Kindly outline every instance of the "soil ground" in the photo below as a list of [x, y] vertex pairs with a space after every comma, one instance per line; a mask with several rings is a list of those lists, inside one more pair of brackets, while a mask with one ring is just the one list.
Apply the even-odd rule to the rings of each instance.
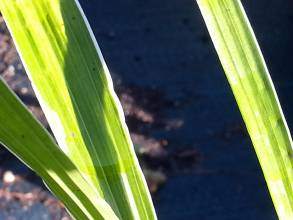
[[[159, 219], [165, 220], [200, 219], [242, 220], [247, 219], [274, 220], [277, 218], [252, 146], [246, 130], [198, 9], [194, 0], [127, 0], [123, 1], [103, 0], [94, 3], [88, 0], [80, 0], [89, 20], [114, 79], [115, 88], [123, 105], [129, 127], [151, 190]], [[293, 128], [293, 99], [291, 94], [293, 74], [290, 66], [292, 62], [293, 36], [292, 26], [293, 14], [293, 3], [289, 0], [264, 0], [254, 1], [244, 0], [243, 3], [253, 26], [267, 62], [289, 125]], [[32, 219], [69, 219], [62, 205], [42, 185], [42, 181], [3, 148], [0, 152], [0, 220], [15, 219], [27, 220]], [[4, 24], [0, 20], [0, 73], [46, 127], [46, 121], [38, 105]], [[12, 177], [14, 183], [8, 183]]]

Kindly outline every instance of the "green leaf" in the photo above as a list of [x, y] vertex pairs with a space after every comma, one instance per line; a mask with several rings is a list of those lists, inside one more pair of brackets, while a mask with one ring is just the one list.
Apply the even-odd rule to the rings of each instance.
[[239, 0], [196, 0], [199, 6], [218, 54], [243, 117], [265, 176], [276, 210], [280, 219], [293, 219], [293, 159], [292, 140], [284, 117], [270, 76], [264, 60], [253, 32], [241, 3]]
[[33, 170], [42, 177], [44, 181], [51, 191], [62, 200], [72, 215], [77, 219], [81, 219], [86, 220], [90, 219], [94, 220], [99, 219], [118, 219], [111, 208], [93, 187], [87, 183], [67, 156], [61, 151], [47, 132], [37, 121], [17, 98], [2, 80], [0, 80], [0, 142], [4, 144], [10, 151], [16, 155]]
[[38, 99], [60, 147], [70, 158], [90, 184], [92, 184], [102, 196], [111, 206], [119, 218], [128, 220], [133, 219], [157, 219], [148, 189], [137, 160], [126, 124], [121, 106], [113, 89], [112, 81], [108, 70], [92, 32], [78, 2], [73, 0], [0, 0], [0, 9], [11, 33], [26, 70], [30, 78]]

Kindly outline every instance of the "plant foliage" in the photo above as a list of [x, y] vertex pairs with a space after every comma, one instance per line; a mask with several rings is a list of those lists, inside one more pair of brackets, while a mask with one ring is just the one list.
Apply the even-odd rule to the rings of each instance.
[[293, 157], [292, 140], [270, 76], [258, 44], [243, 7], [240, 0], [196, 0], [199, 6], [221, 62], [245, 122], [266, 179], [269, 190], [279, 217], [284, 220], [293, 219]]
[[[107, 67], [88, 23], [78, 2], [73, 0], [1, 0], [0, 9], [11, 33], [35, 92], [52, 130], [60, 148], [71, 160], [85, 179], [111, 207], [119, 219], [156, 219], [156, 217], [150, 195], [136, 157], [126, 124], [121, 106], [113, 89], [112, 81]], [[8, 148], [12, 147], [7, 143]]]

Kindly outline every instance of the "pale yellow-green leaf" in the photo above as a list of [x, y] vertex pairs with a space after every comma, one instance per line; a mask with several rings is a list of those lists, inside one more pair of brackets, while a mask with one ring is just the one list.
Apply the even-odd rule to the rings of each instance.
[[62, 152], [48, 133], [37, 121], [17, 98], [4, 82], [0, 78], [0, 143], [4, 144], [7, 148], [39, 175], [43, 178], [44, 181], [51, 191], [62, 200], [73, 217], [80, 220], [114, 219], [118, 219], [111, 208], [93, 187], [85, 181], [81, 174], [67, 156]]
[[73, 0], [0, 0], [0, 9], [11, 33], [26, 70], [30, 78], [38, 99], [60, 147], [70, 158], [90, 184], [94, 186], [104, 199], [108, 202], [119, 218], [127, 220], [134, 219], [157, 219], [148, 189], [137, 160], [123, 114], [121, 106], [114, 91], [109, 72], [90, 28], [78, 2]]
[[258, 44], [241, 3], [239, 0], [196, 0], [199, 6], [218, 54], [243, 117], [265, 176], [276, 210], [280, 219], [285, 220], [293, 219], [293, 157], [292, 140], [271, 79]]

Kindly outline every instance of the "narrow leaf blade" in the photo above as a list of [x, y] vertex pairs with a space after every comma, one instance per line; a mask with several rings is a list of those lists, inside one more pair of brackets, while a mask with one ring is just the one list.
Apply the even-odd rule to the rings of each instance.
[[77, 219], [90, 219], [94, 220], [99, 219], [118, 219], [111, 208], [93, 187], [87, 183], [75, 166], [70, 160], [59, 148], [54, 142], [52, 138], [47, 132], [21, 103], [0, 78], [0, 142], [32, 169], [41, 176], [46, 184], [56, 196], [63, 201], [70, 213]]
[[269, 188], [271, 196], [280, 219], [293, 219], [293, 162], [292, 157], [293, 153], [291, 136], [284, 117], [271, 79], [260, 49], [242, 5], [239, 0], [196, 0], [199, 6], [227, 77], [245, 122], [259, 160]]

